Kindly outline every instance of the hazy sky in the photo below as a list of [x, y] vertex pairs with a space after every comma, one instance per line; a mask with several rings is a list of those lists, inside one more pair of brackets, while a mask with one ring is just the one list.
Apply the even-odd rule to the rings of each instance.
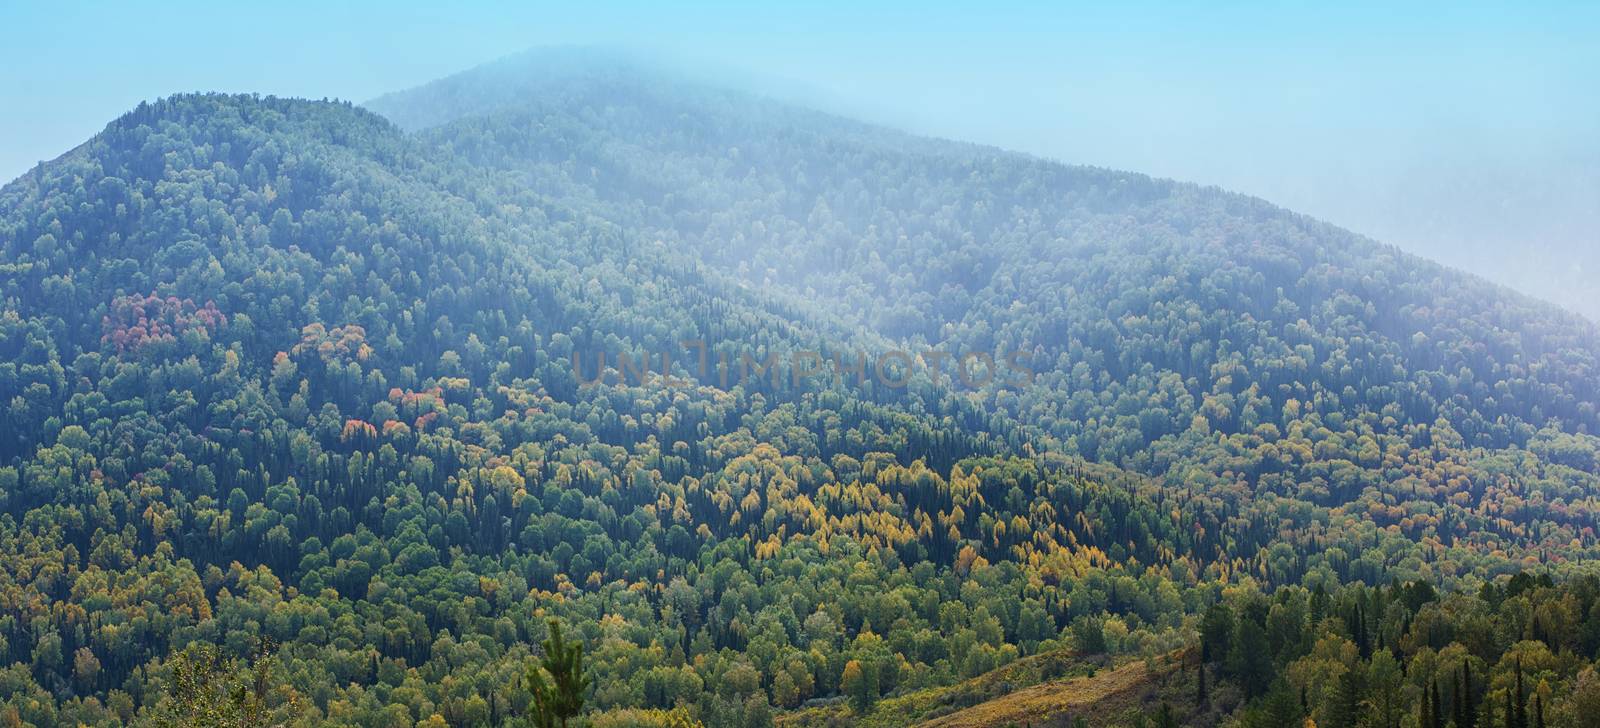
[[669, 7], [664, 3], [167, 2], [153, 8], [124, 3], [47, 4], [0, 0], [0, 178], [9, 179], [81, 142], [140, 101], [187, 90], [248, 91], [360, 101], [539, 45], [601, 45], [661, 52], [782, 82], [823, 106], [920, 132], [993, 144], [1073, 162], [1133, 170], [1244, 191], [1484, 275], [1600, 317], [1600, 127], [1600, 3], [1411, 4], [1383, 3], [1021, 3], [813, 2], [787, 9], [748, 1]]

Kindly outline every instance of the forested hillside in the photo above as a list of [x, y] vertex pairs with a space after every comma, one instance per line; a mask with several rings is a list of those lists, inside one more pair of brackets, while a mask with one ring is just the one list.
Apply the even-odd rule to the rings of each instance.
[[[1407, 557], [1429, 562], [1420, 573], [1443, 581], [1486, 566], [1483, 555], [1544, 549], [1559, 560], [1591, 552], [1595, 509], [1600, 389], [1600, 331], [1578, 317], [1254, 199], [1120, 172], [1066, 166], [968, 145], [931, 141], [636, 71], [616, 60], [582, 72], [571, 57], [535, 53], [372, 103], [434, 145], [483, 166], [514, 170], [533, 187], [579, 201], [637, 233], [773, 295], [799, 298], [893, 339], [953, 352], [1028, 352], [1039, 379], [1019, 392], [997, 384], [983, 392], [983, 404], [1001, 420], [1049, 436], [1053, 449], [1157, 477], [1167, 489], [1252, 526], [1207, 556], [1241, 557], [1263, 577], [1294, 580], [1304, 571], [1291, 563], [1249, 564], [1288, 519], [1297, 534], [1284, 548], [1341, 547], [1337, 572], [1372, 580]], [[1393, 534], [1396, 543], [1363, 553]]]
[[[0, 190], [0, 699], [0, 726], [193, 725], [207, 685], [248, 717], [229, 725], [495, 726], [520, 722], [535, 702], [523, 671], [556, 620], [585, 647], [590, 725], [765, 726], [785, 712], [843, 722], [899, 718], [875, 704], [978, 679], [1025, 656], [1070, 654], [1085, 664], [1181, 654], [1160, 716], [1209, 723], [1301, 712], [1338, 726], [1345, 708], [1388, 694], [1412, 718], [1438, 681], [1470, 666], [1462, 706], [1505, 704], [1576, 722], [1594, 693], [1596, 589], [1577, 574], [1594, 551], [1600, 463], [1600, 333], [1579, 318], [1255, 200], [1124, 173], [1065, 166], [974, 146], [918, 138], [591, 58], [535, 55], [453, 77], [370, 105], [227, 95], [183, 95], [141, 105], [80, 147]], [[1033, 377], [967, 386], [918, 362], [908, 386], [793, 374], [794, 353], [904, 352], [1019, 354]], [[695, 365], [689, 340], [715, 354], [779, 360], [774, 376], [724, 378]], [[659, 370], [668, 351], [673, 379], [629, 375], [630, 361]], [[1420, 666], [1391, 681], [1385, 658]]]

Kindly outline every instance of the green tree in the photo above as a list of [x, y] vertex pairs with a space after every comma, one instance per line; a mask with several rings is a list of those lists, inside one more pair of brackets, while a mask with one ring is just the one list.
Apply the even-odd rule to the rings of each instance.
[[850, 697], [853, 706], [856, 712], [863, 715], [870, 709], [873, 698], [861, 663], [856, 660], [850, 660], [845, 665], [842, 672], [840, 686], [841, 692]]
[[1367, 670], [1368, 698], [1364, 703], [1371, 721], [1384, 728], [1396, 728], [1405, 711], [1402, 691], [1404, 676], [1399, 662], [1386, 650], [1381, 650], [1374, 655]]
[[583, 645], [577, 641], [569, 642], [565, 639], [559, 622], [552, 619], [549, 623], [549, 636], [542, 644], [544, 655], [539, 662], [528, 666], [524, 678], [533, 699], [533, 721], [538, 728], [566, 728], [569, 720], [581, 712], [591, 680], [582, 666]]
[[1201, 622], [1200, 635], [1202, 662], [1222, 661], [1228, 653], [1234, 621], [1232, 613], [1225, 605], [1219, 603], [1209, 606]]
[[1264, 629], [1249, 617], [1242, 617], [1233, 631], [1231, 643], [1225, 664], [1229, 673], [1238, 681], [1248, 697], [1255, 697], [1263, 694], [1273, 679], [1273, 667]]
[[1324, 714], [1327, 728], [1355, 728], [1360, 720], [1363, 692], [1359, 672], [1355, 669], [1346, 669], [1338, 678]]
[[1178, 722], [1174, 715], [1170, 704], [1166, 702], [1162, 702], [1159, 707], [1155, 721], [1155, 728], [1177, 728]]
[[149, 722], [159, 728], [276, 728], [289, 725], [304, 711], [300, 698], [295, 693], [279, 694], [272, 689], [281, 682], [274, 674], [276, 659], [271, 645], [263, 639], [251, 661], [243, 662], [224, 656], [219, 648], [208, 644], [193, 644], [170, 660], [164, 695]]

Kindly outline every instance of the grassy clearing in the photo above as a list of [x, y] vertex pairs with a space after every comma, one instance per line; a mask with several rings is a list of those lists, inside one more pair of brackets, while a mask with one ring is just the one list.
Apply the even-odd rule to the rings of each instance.
[[1085, 715], [1093, 725], [1121, 725], [1162, 700], [1174, 700], [1182, 692], [1174, 682], [1182, 682], [1178, 653], [1155, 659], [1151, 668], [1143, 661], [1132, 661], [1111, 668], [1102, 658], [1085, 658], [1064, 650], [1028, 657], [956, 685], [923, 690], [880, 700], [868, 715], [858, 717], [847, 705], [833, 705], [792, 712], [779, 717], [776, 723], [783, 728], [819, 728], [835, 726], [859, 726], [863, 728], [992, 728], [1008, 725], [1041, 727], [1068, 724], [1074, 716]]

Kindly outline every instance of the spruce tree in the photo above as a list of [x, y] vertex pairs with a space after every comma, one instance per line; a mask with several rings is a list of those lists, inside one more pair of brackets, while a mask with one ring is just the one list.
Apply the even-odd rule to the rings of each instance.
[[1363, 660], [1369, 658], [1371, 653], [1371, 648], [1369, 643], [1365, 617], [1359, 601], [1355, 608], [1351, 627], [1359, 653]]
[[1429, 728], [1445, 728], [1445, 702], [1438, 698], [1438, 678], [1436, 677], [1429, 684], [1429, 690], [1430, 698], [1434, 703], [1434, 722]]
[[1252, 619], [1245, 617], [1240, 619], [1234, 631], [1231, 648], [1225, 662], [1226, 670], [1241, 684], [1247, 698], [1254, 698], [1264, 694], [1274, 677], [1270, 651], [1263, 628]]
[[1156, 728], [1177, 728], [1178, 722], [1173, 714], [1170, 704], [1163, 702], [1160, 705], [1155, 723]]
[[1354, 728], [1358, 723], [1361, 716], [1361, 688], [1356, 670], [1352, 669], [1344, 672], [1338, 679], [1328, 712], [1329, 728]]
[[1513, 699], [1515, 706], [1514, 710], [1515, 728], [1528, 728], [1528, 721], [1526, 699], [1520, 658], [1516, 661], [1515, 672], [1515, 692]]
[[533, 723], [539, 728], [567, 728], [569, 719], [580, 714], [591, 680], [582, 667], [582, 643], [565, 641], [559, 622], [552, 619], [549, 623], [549, 637], [543, 642], [544, 656], [540, 663], [531, 665], [526, 670], [525, 681], [533, 697]]

